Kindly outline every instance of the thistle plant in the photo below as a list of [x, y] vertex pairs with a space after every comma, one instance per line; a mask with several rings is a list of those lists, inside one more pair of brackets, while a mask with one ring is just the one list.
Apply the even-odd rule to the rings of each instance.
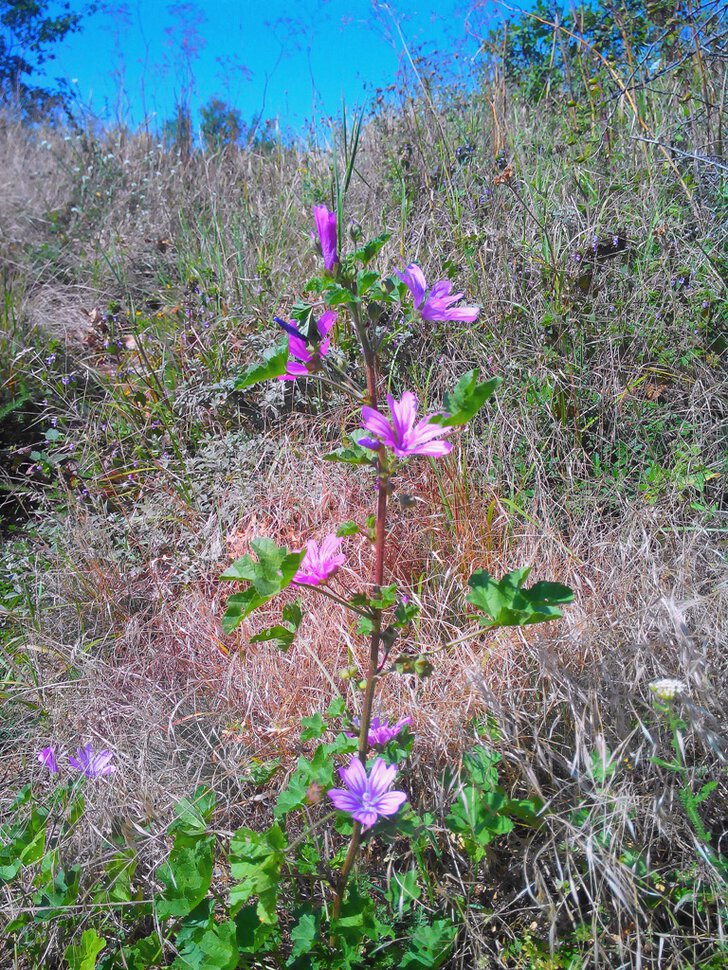
[[[421, 269], [414, 262], [385, 276], [372, 267], [390, 236], [385, 233], [345, 253], [337, 236], [337, 214], [320, 204], [313, 209], [316, 231], [313, 235], [323, 261], [323, 272], [307, 283], [306, 291], [315, 297], [311, 303], [296, 302], [290, 322], [276, 316], [273, 321], [288, 335], [286, 341], [236, 379], [239, 390], [265, 380], [315, 380], [350, 399], [361, 410], [360, 426], [326, 459], [345, 463], [374, 479], [374, 513], [365, 527], [349, 521], [321, 540], [312, 536], [300, 552], [279, 548], [271, 539], [259, 538], [251, 544], [258, 560], [247, 554], [232, 564], [221, 578], [248, 585], [230, 596], [222, 626], [229, 633], [254, 611], [290, 585], [328, 597], [357, 616], [359, 634], [368, 641], [360, 711], [348, 712], [342, 699], [338, 709], [358, 732], [354, 752], [351, 732], [343, 732], [340, 745], [329, 746], [330, 753], [354, 755], [338, 772], [344, 787], [328, 788], [328, 800], [352, 822], [347, 850], [333, 881], [331, 921], [334, 936], [362, 839], [383, 818], [396, 820], [408, 797], [396, 787], [398, 768], [392, 753], [410, 718], [392, 722], [374, 715], [377, 688], [382, 676], [399, 673], [427, 676], [433, 667], [425, 652], [392, 654], [397, 639], [416, 617], [420, 608], [393, 584], [385, 585], [388, 530], [388, 504], [407, 461], [424, 458], [443, 460], [452, 450], [454, 436], [481, 410], [501, 381], [496, 377], [480, 382], [477, 370], [466, 372], [439, 407], [418, 416], [419, 401], [410, 389], [382, 399], [388, 376], [384, 371], [385, 349], [402, 333], [451, 323], [476, 324], [480, 308], [460, 304], [465, 294], [452, 292], [452, 283], [443, 279], [429, 288]], [[497, 581], [482, 569], [471, 575], [468, 601], [480, 611], [478, 629], [458, 638], [453, 644], [501, 626], [520, 626], [561, 617], [559, 606], [572, 600], [572, 591], [558, 583], [544, 582], [524, 587], [530, 568], [521, 568]], [[330, 583], [345, 559], [344, 538], [362, 533], [374, 543], [374, 572], [360, 591], [340, 596]], [[300, 600], [283, 608], [282, 623], [254, 636], [253, 641], [269, 640], [288, 650], [304, 615]], [[359, 345], [360, 365], [347, 364], [336, 350], [348, 324]], [[292, 797], [290, 788], [279, 800], [280, 815], [306, 802], [303, 796]], [[305, 737], [317, 737], [315, 719], [308, 719]]]

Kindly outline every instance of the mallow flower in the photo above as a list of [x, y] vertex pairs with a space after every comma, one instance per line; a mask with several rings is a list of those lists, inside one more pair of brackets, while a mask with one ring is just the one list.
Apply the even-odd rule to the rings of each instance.
[[361, 446], [377, 451], [382, 444], [392, 449], [397, 458], [404, 458], [414, 455], [438, 457], [448, 454], [452, 448], [451, 442], [434, 440], [449, 433], [451, 429], [432, 422], [434, 413], [417, 421], [417, 397], [411, 392], [404, 392], [400, 401], [396, 401], [391, 395], [386, 395], [391, 417], [391, 423], [377, 410], [368, 406], [362, 407], [362, 425], [373, 437], [360, 437], [357, 442]]
[[75, 758], [69, 755], [69, 763], [86, 777], [93, 779], [111, 774], [116, 770], [116, 766], [111, 764], [114, 754], [106, 749], [94, 754], [91, 742], [77, 749]]
[[48, 746], [41, 750], [36, 756], [38, 761], [48, 769], [49, 773], [54, 774], [58, 773], [59, 769], [54, 746]]
[[404, 792], [390, 790], [397, 773], [396, 765], [388, 766], [382, 758], [376, 759], [368, 776], [364, 766], [358, 757], [354, 757], [348, 767], [339, 769], [339, 774], [345, 786], [343, 789], [332, 789], [327, 792], [329, 797], [337, 809], [348, 813], [357, 821], [361, 823], [363, 832], [370, 829], [380, 817], [387, 817], [395, 814], [408, 797]]
[[314, 586], [326, 583], [344, 562], [346, 558], [339, 550], [342, 540], [334, 534], [330, 534], [323, 539], [320, 545], [314, 540], [308, 540], [306, 548], [306, 553], [292, 581], [297, 584]]
[[[407, 717], [390, 726], [389, 720], [382, 720], [378, 717], [372, 717], [367, 737], [367, 742], [369, 747], [383, 747], [393, 739], [398, 736], [403, 728], [411, 723], [411, 718]], [[359, 721], [355, 717], [354, 721], [355, 727], [359, 727]], [[355, 736], [347, 732], [346, 732], [348, 736]]]
[[328, 334], [337, 319], [337, 314], [333, 311], [326, 311], [315, 324], [320, 338], [316, 343], [306, 339], [298, 329], [294, 320], [287, 322], [277, 317], [273, 319], [288, 333], [288, 347], [289, 357], [285, 374], [279, 376], [277, 380], [291, 380], [314, 373], [319, 369], [321, 359], [328, 353], [330, 342]]
[[337, 222], [336, 213], [331, 211], [324, 205], [318, 205], [313, 208], [313, 212], [325, 267], [327, 270], [331, 270], [338, 261], [337, 244]]
[[452, 282], [445, 280], [438, 281], [428, 291], [426, 281], [421, 269], [415, 264], [409, 264], [403, 271], [395, 273], [405, 284], [412, 294], [415, 308], [426, 321], [438, 322], [447, 321], [474, 322], [479, 314], [479, 308], [474, 306], [454, 306], [465, 294], [461, 293], [451, 294]]

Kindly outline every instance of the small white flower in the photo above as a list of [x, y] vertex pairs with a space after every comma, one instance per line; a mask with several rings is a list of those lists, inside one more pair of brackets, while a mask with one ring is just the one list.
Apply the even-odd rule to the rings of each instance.
[[662, 678], [649, 683], [649, 689], [662, 700], [673, 700], [675, 696], [686, 692], [687, 688], [686, 684], [682, 680], [671, 678]]

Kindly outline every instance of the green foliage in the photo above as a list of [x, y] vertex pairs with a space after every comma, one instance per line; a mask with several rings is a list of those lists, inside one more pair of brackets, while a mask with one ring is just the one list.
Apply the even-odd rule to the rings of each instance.
[[464, 756], [462, 768], [458, 776], [458, 790], [446, 820], [450, 831], [461, 839], [464, 850], [476, 865], [485, 857], [488, 845], [495, 839], [512, 831], [517, 822], [534, 827], [538, 824], [538, 817], [543, 806], [538, 799], [511, 799], [500, 785], [497, 767], [501, 760], [501, 755], [483, 746], [478, 746]]
[[484, 405], [502, 382], [502, 378], [494, 377], [487, 381], [478, 384], [478, 371], [473, 369], [462, 376], [453, 390], [445, 395], [443, 405], [444, 414], [437, 415], [433, 418], [433, 422], [446, 427], [456, 427], [465, 425], [473, 418]]
[[527, 589], [523, 585], [531, 571], [531, 567], [525, 567], [506, 574], [500, 581], [494, 580], [486, 570], [478, 570], [472, 574], [469, 581], [472, 591], [466, 599], [485, 613], [487, 618], [478, 620], [487, 629], [509, 626], [518, 626], [538, 623], [560, 618], [562, 614], [559, 606], [573, 601], [573, 591], [558, 583], [542, 581]]
[[262, 833], [244, 827], [237, 830], [231, 839], [229, 861], [232, 876], [239, 881], [230, 891], [231, 915], [236, 915], [252, 896], [257, 897], [256, 915], [262, 924], [274, 924], [277, 920], [277, 903], [281, 880], [281, 872], [285, 862], [286, 836], [277, 823]]
[[288, 342], [269, 349], [264, 355], [263, 363], [253, 365], [235, 378], [233, 387], [237, 390], [243, 390], [255, 384], [274, 379], [286, 373], [288, 357]]
[[292, 644], [303, 617], [301, 606], [301, 599], [283, 607], [282, 614], [282, 623], [265, 629], [250, 638], [250, 643], [273, 641], [278, 648], [285, 652]]
[[99, 936], [95, 929], [91, 928], [84, 931], [78, 944], [72, 944], [67, 949], [65, 955], [69, 970], [95, 970], [98, 955], [107, 945], [105, 939]]
[[[223, 618], [223, 629], [226, 634], [234, 631], [245, 617], [264, 604], [290, 584], [306, 552], [289, 553], [286, 548], [280, 548], [271, 539], [262, 538], [251, 541], [251, 547], [258, 557], [257, 563], [248, 553], [230, 565], [220, 578], [227, 581], [247, 581], [251, 584], [245, 591], [234, 594], [228, 599], [226, 611]], [[264, 639], [276, 639], [285, 643], [292, 626], [294, 634], [300, 620], [295, 604], [289, 608], [285, 618], [286, 625], [280, 634], [265, 635]]]
[[[64, 95], [58, 92], [51, 92], [33, 83], [42, 72], [43, 65], [55, 57], [54, 49], [68, 34], [80, 30], [82, 14], [70, 10], [68, 3], [61, 5], [60, 12], [55, 9], [58, 5], [47, 0], [0, 0], [0, 96], [6, 101], [17, 100], [24, 116], [30, 120], [39, 120], [64, 103]], [[95, 5], [91, 4], [88, 10], [93, 11]]]

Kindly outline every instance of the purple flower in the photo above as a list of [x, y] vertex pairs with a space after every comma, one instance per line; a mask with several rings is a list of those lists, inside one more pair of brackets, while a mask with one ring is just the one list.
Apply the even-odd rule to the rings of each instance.
[[320, 205], [313, 208], [313, 212], [324, 261], [324, 265], [327, 270], [331, 270], [338, 261], [337, 244], [337, 224], [336, 213], [331, 211], [324, 205]]
[[448, 454], [453, 446], [450, 442], [433, 440], [449, 433], [450, 429], [430, 422], [434, 415], [427, 416], [416, 422], [417, 398], [412, 392], [405, 392], [399, 402], [395, 401], [391, 395], [386, 395], [391, 416], [391, 423], [377, 410], [368, 406], [362, 407], [362, 423], [364, 428], [372, 434], [372, 438], [358, 438], [358, 444], [376, 451], [382, 444], [392, 449], [396, 457], [403, 458], [413, 455], [422, 455], [438, 457]]
[[75, 758], [69, 756], [69, 763], [86, 777], [93, 779], [110, 774], [116, 770], [116, 766], [110, 763], [113, 757], [113, 753], [107, 750], [103, 750], [94, 755], [91, 742], [77, 749]]
[[292, 320], [289, 324], [275, 317], [276, 322], [288, 333], [288, 346], [289, 356], [286, 373], [278, 377], [279, 380], [293, 380], [300, 376], [306, 376], [317, 371], [320, 366], [321, 358], [328, 353], [330, 341], [328, 333], [337, 319], [337, 314], [333, 311], [326, 311], [316, 323], [320, 340], [312, 344], [311, 350], [308, 349], [307, 340], [300, 332]]
[[[397, 736], [405, 726], [411, 724], [411, 717], [403, 718], [391, 727], [388, 720], [381, 720], [377, 717], [373, 717], [370, 722], [370, 726], [367, 737], [367, 742], [369, 747], [382, 747]], [[355, 726], [359, 727], [359, 720], [355, 718], [354, 721]], [[355, 735], [346, 732], [348, 737], [354, 737]]]
[[307, 545], [307, 550], [299, 568], [292, 580], [292, 583], [315, 586], [327, 582], [345, 561], [346, 557], [338, 551], [342, 540], [331, 533], [321, 541], [320, 545], [314, 540], [308, 540]]
[[471, 306], [457, 307], [452, 306], [463, 297], [463, 293], [451, 294], [452, 284], [447, 280], [437, 281], [428, 292], [425, 278], [420, 268], [415, 264], [410, 264], [403, 271], [395, 273], [405, 284], [412, 294], [415, 308], [426, 321], [451, 321], [474, 322], [479, 314], [479, 308]]
[[53, 746], [48, 746], [41, 750], [36, 756], [38, 761], [46, 767], [51, 774], [56, 774], [59, 770], [55, 750]]
[[376, 759], [368, 776], [359, 758], [354, 757], [347, 768], [341, 768], [338, 773], [345, 785], [345, 789], [332, 789], [327, 792], [336, 808], [352, 815], [355, 820], [361, 823], [363, 832], [370, 829], [380, 817], [387, 817], [395, 814], [408, 797], [402, 791], [389, 791], [397, 773], [396, 765], [388, 766], [382, 758]]

